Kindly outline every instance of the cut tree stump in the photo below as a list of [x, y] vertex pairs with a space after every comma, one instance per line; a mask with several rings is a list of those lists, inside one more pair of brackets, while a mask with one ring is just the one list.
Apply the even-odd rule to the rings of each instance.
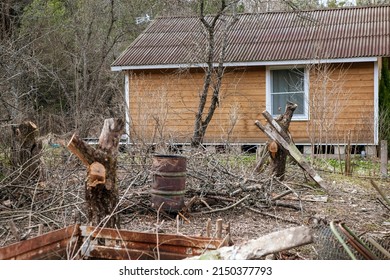
[[[288, 153], [286, 149], [275, 140], [268, 143], [268, 149], [270, 154], [271, 162], [271, 174], [283, 180], [285, 172], [286, 166], [287, 157]], [[263, 112], [263, 115], [270, 124], [275, 128], [276, 128], [281, 137], [290, 143], [290, 138], [288, 130], [290, 125], [291, 119], [298, 105], [288, 102], [284, 113], [275, 119], [266, 111]]]
[[302, 169], [306, 171], [313, 180], [322, 188], [326, 190], [329, 188], [326, 183], [319, 175], [310, 165], [305, 159], [293, 142], [291, 138], [276, 121], [273, 120], [270, 114], [266, 110], [261, 114], [267, 119], [267, 123], [264, 125], [258, 120], [255, 121], [255, 125], [261, 130], [273, 141], [274, 141], [284, 149], [297, 163]]
[[120, 138], [124, 129], [124, 123], [122, 119], [112, 119], [106, 119], [99, 139], [99, 143], [97, 149], [85, 143], [78, 135], [74, 134], [67, 145], [67, 147], [72, 153], [76, 155], [87, 168], [87, 178], [85, 184], [85, 194], [86, 198], [88, 222], [93, 226], [99, 226], [111, 228], [120, 228], [119, 215], [114, 213], [117, 206], [119, 193], [116, 182], [117, 156]]
[[24, 121], [23, 123], [16, 125], [12, 126], [13, 139], [12, 148], [12, 154], [11, 163], [14, 169], [20, 169], [20, 172], [18, 172], [19, 179], [23, 181], [27, 181], [33, 179], [39, 178], [41, 174], [40, 169], [41, 162], [41, 158], [42, 142], [38, 139], [38, 135], [39, 131], [37, 126], [33, 122], [29, 121]]

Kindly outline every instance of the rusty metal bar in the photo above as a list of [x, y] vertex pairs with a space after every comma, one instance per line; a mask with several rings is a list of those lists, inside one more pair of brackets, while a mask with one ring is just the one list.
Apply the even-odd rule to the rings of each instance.
[[[146, 250], [126, 249], [122, 248], [115, 248], [103, 246], [94, 246], [92, 250], [89, 251], [88, 256], [90, 258], [112, 260], [153, 260], [157, 259], [157, 252], [150, 251]], [[190, 255], [168, 252], [160, 250], [160, 259], [165, 260], [180, 260], [186, 258], [194, 255]]]
[[[126, 241], [146, 243], [157, 244], [157, 239], [156, 234], [152, 233], [136, 232], [124, 230], [119, 230], [104, 228], [97, 228], [89, 226], [80, 226], [81, 236], [86, 237], [101, 238], [112, 239], [122, 241]], [[221, 246], [222, 240], [220, 239], [213, 239], [205, 237], [195, 237], [180, 235], [162, 234], [158, 235], [159, 240], [159, 244], [179, 246], [188, 247], [200, 248], [205, 249], [215, 249]]]
[[157, 248], [161, 259], [182, 259], [202, 254], [206, 250], [213, 250], [222, 246], [228, 245], [226, 240], [178, 235], [166, 234], [159, 234], [158, 239], [158, 245], [156, 234], [112, 229], [87, 226], [72, 225], [65, 228], [47, 233], [43, 235], [10, 245], [6, 247], [0, 248], [0, 259], [67, 259], [68, 251], [78, 252], [80, 258], [109, 259], [157, 259]]
[[54, 248], [59, 251], [66, 248], [67, 244], [71, 241], [73, 237], [77, 238], [80, 234], [78, 225], [72, 225], [65, 228], [47, 233], [40, 236], [16, 243], [10, 245], [6, 247], [0, 248], [0, 259], [37, 259], [41, 258], [46, 254], [52, 253]]

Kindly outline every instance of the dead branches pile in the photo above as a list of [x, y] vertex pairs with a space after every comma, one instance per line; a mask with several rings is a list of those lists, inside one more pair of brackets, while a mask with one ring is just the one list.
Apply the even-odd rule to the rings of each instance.
[[[267, 216], [293, 223], [297, 222], [275, 214], [275, 207], [288, 207], [298, 210], [302, 210], [299, 198], [302, 188], [306, 189], [302, 172], [290, 172], [283, 183], [265, 173], [258, 173], [253, 171], [256, 165], [255, 155], [235, 153], [218, 154], [214, 152], [197, 151], [183, 153], [187, 158], [185, 206], [181, 214], [190, 219], [202, 214], [220, 213], [234, 209], [239, 210], [244, 208]], [[55, 147], [46, 145], [41, 152], [44, 164], [45, 180], [27, 180], [16, 185], [11, 176], [4, 176], [0, 183], [0, 246], [11, 243], [24, 238], [28, 238], [75, 223], [83, 223], [87, 222], [84, 187], [85, 181], [85, 169], [75, 156], [63, 147]], [[123, 227], [133, 229], [131, 221], [139, 219], [148, 214], [156, 215], [156, 211], [152, 206], [150, 200], [150, 192], [152, 180], [151, 166], [153, 154], [140, 154], [130, 148], [118, 155], [118, 177], [119, 201], [114, 214], [120, 214]], [[296, 201], [287, 203], [283, 203], [279, 200], [286, 195], [295, 196]], [[288, 183], [293, 180], [295, 185]]]
[[[256, 162], [253, 155], [243, 154], [225, 154], [202, 153], [190, 155], [187, 178], [187, 198], [189, 199], [184, 211], [192, 215], [214, 213], [232, 209], [236, 207], [241, 208], [246, 208], [255, 212], [273, 217], [277, 217], [273, 214], [267, 213], [267, 209], [279, 206], [292, 208], [298, 210], [302, 209], [299, 199], [300, 188], [295, 190], [288, 182], [290, 180], [296, 184], [300, 182], [305, 186], [304, 181], [305, 179], [302, 172], [290, 174], [286, 182], [279, 181], [278, 178], [270, 176], [266, 173], [261, 173], [253, 172], [256, 166]], [[278, 200], [289, 194], [296, 196], [298, 203], [293, 204], [281, 202]], [[289, 222], [296, 223], [295, 221], [284, 219]], [[301, 174], [302, 178], [297, 177]]]
[[0, 246], [13, 242], [25, 239], [56, 229], [61, 228], [77, 220], [84, 219], [84, 213], [83, 209], [84, 197], [81, 187], [85, 179], [80, 175], [80, 166], [76, 164], [73, 158], [65, 154], [61, 148], [55, 148], [47, 146], [40, 153], [39, 168], [44, 171], [44, 177], [32, 177], [19, 180], [17, 174], [23, 174], [23, 170], [16, 170], [7, 167], [3, 161], [3, 176], [0, 181]]

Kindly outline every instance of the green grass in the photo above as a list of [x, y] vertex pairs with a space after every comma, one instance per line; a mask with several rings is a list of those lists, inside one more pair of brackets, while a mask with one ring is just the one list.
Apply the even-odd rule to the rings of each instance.
[[[380, 174], [380, 164], [373, 159], [367, 158], [362, 158], [359, 156], [354, 156], [351, 160], [352, 171], [353, 175], [366, 176], [374, 176]], [[314, 162], [315, 167], [333, 172], [340, 173], [344, 172], [345, 168], [345, 160], [331, 159], [315, 159], [315, 164]]]

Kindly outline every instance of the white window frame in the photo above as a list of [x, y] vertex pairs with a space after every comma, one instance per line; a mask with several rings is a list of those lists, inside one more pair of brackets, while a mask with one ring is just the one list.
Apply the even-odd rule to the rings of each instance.
[[[292, 120], [297, 121], [304, 121], [309, 120], [309, 106], [308, 102], [309, 98], [309, 73], [307, 65], [291, 65], [289, 66], [267, 66], [266, 69], [266, 110], [270, 113], [275, 117], [280, 114], [272, 114], [272, 106], [271, 83], [271, 70], [293, 69], [304, 68], [304, 114], [297, 115], [295, 114], [293, 115]], [[280, 113], [282, 114], [284, 112], [284, 111]]]

